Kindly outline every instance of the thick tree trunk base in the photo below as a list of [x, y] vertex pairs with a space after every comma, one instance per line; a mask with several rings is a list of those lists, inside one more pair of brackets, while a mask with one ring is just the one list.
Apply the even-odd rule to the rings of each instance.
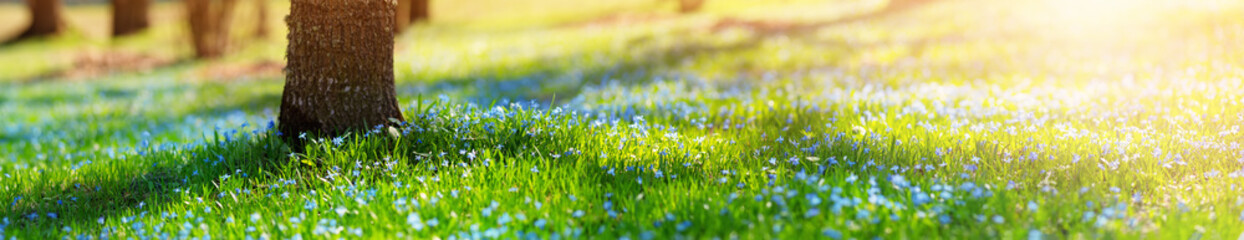
[[390, 125], [403, 120], [395, 95], [393, 65], [393, 55], [396, 2], [388, 0], [292, 0], [291, 13], [286, 19], [289, 26], [286, 77], [279, 118], [279, 128], [294, 149], [300, 149], [303, 140], [297, 137], [304, 133], [310, 133], [322, 137], [339, 135], [352, 130], [364, 130], [383, 125]]

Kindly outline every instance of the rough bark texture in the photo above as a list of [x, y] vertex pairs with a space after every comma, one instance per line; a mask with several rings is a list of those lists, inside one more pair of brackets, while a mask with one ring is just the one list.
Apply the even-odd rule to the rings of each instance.
[[286, 79], [279, 118], [281, 131], [294, 146], [301, 146], [301, 141], [296, 137], [301, 133], [312, 133], [322, 136], [338, 135], [350, 130], [367, 129], [380, 125], [388, 125], [403, 119], [395, 97], [393, 63], [394, 30], [396, 2], [389, 0], [292, 0], [291, 13], [286, 19], [289, 29], [287, 55]]
[[706, 0], [679, 0], [679, 13], [690, 13], [698, 11], [702, 6]]
[[267, 38], [270, 31], [267, 23], [268, 15], [268, 0], [255, 0], [257, 13], [256, 14], [257, 18], [256, 23], [257, 24], [256, 29], [255, 36], [258, 38]]
[[430, 20], [430, 0], [408, 0], [412, 2], [411, 3], [408, 23], [412, 24], [426, 21]]
[[31, 19], [30, 24], [26, 30], [15, 39], [23, 39], [33, 37], [54, 35], [65, 31], [67, 27], [62, 17], [63, 12], [63, 8], [60, 0], [26, 0]]
[[152, 0], [112, 0], [113, 25], [112, 32], [113, 37], [122, 36], [138, 32], [145, 29], [149, 26], [148, 10]]
[[189, 22], [192, 39], [195, 49], [196, 55], [201, 58], [213, 58], [221, 56], [225, 52], [229, 39], [229, 24], [231, 21], [231, 12], [235, 5], [236, 0], [185, 0], [185, 5]]

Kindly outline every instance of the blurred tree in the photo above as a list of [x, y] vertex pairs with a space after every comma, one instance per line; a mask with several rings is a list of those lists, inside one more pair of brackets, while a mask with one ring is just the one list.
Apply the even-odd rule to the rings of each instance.
[[231, 20], [231, 12], [237, 0], [185, 0], [184, 4], [186, 8], [192, 40], [195, 48], [196, 56], [203, 58], [213, 58], [221, 56], [224, 52], [229, 39], [229, 24]]
[[414, 0], [397, 0], [397, 6], [395, 10], [395, 26], [396, 32], [400, 32], [408, 26], [411, 21], [411, 13], [414, 8]]
[[29, 27], [13, 40], [18, 40], [33, 37], [44, 36], [57, 34], [63, 32], [67, 27], [62, 17], [63, 12], [62, 5], [60, 0], [26, 0], [31, 19]]
[[256, 25], [257, 23], [255, 35], [258, 38], [266, 38], [269, 34], [269, 28], [267, 24], [268, 6], [268, 0], [255, 0], [256, 6], [256, 19]]
[[112, 30], [113, 37], [121, 36], [137, 32], [146, 29], [149, 25], [148, 10], [152, 0], [112, 0], [113, 25]]
[[289, 29], [287, 55], [286, 79], [279, 116], [280, 130], [295, 149], [299, 149], [303, 140], [298, 137], [301, 133], [314, 133], [323, 136], [340, 134], [351, 129], [368, 129], [375, 126], [392, 124], [403, 119], [395, 96], [393, 62], [394, 31], [396, 2], [390, 0], [292, 0], [290, 15], [286, 18]]
[[934, 1], [932, 0], [890, 0], [883, 11], [894, 10], [899, 9], [903, 9], [920, 5]]
[[416, 23], [430, 20], [430, 0], [408, 0], [412, 2], [411, 3], [410, 13], [408, 22], [412, 24]]
[[679, 13], [690, 13], [698, 11], [703, 5], [706, 0], [679, 0]]

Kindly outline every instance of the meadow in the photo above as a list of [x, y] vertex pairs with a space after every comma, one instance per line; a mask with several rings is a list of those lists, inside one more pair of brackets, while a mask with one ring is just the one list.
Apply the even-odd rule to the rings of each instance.
[[[943, 0], [903, 9], [886, 9], [883, 1], [711, 0], [701, 13], [676, 14], [671, 1], [548, 1], [532, 4], [471, 0], [434, 5], [432, 22], [407, 28], [396, 40], [397, 91], [407, 122], [334, 137], [298, 136], [309, 141], [302, 153], [294, 153], [275, 129], [283, 81], [285, 1], [273, 1], [273, 37], [254, 41], [248, 34], [250, 15], [238, 15], [233, 53], [215, 61], [193, 60], [177, 3], [157, 3], [152, 30], [115, 41], [102, 37], [106, 5], [70, 5], [67, 10], [77, 31], [60, 37], [0, 46], [0, 233], [0, 239], [144, 239], [151, 238], [298, 239], [311, 238], [426, 239], [530, 238], [535, 239], [879, 239], [1231, 239], [1244, 237], [1244, 132], [1244, 4], [1230, 1]], [[159, 66], [81, 72], [92, 54], [138, 56]], [[0, 4], [0, 32], [19, 30], [23, 6]]]

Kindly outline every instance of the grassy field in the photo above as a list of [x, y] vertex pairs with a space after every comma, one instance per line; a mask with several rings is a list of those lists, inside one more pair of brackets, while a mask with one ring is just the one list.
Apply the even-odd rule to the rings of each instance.
[[[1234, 239], [1244, 234], [1244, 134], [1244, 4], [1227, 1], [1025, 1], [946, 0], [898, 10], [885, 10], [883, 1], [710, 1], [703, 13], [677, 15], [670, 1], [550, 1], [544, 5], [478, 0], [434, 5], [434, 21], [407, 29], [397, 40], [396, 69], [399, 100], [409, 121], [398, 128], [382, 128], [329, 138], [312, 137], [305, 153], [292, 154], [274, 129], [283, 78], [278, 74], [218, 74], [260, 63], [283, 62], [283, 29], [269, 39], [253, 40], [239, 23], [233, 55], [214, 61], [188, 61], [190, 48], [173, 2], [156, 5], [159, 23], [146, 33], [114, 41], [97, 34], [106, 6], [71, 6], [68, 12], [79, 31], [60, 37], [0, 47], [0, 205], [0, 239], [77, 238], [511, 238], [742, 238], [919, 239], [928, 238], [1079, 239], [1083, 238]], [[84, 52], [144, 54], [172, 62], [149, 70], [65, 77]], [[0, 5], [0, 29], [20, 29], [21, 5]], [[269, 24], [280, 27], [285, 5], [277, 1]], [[256, 22], [242, 14], [238, 23]]]

